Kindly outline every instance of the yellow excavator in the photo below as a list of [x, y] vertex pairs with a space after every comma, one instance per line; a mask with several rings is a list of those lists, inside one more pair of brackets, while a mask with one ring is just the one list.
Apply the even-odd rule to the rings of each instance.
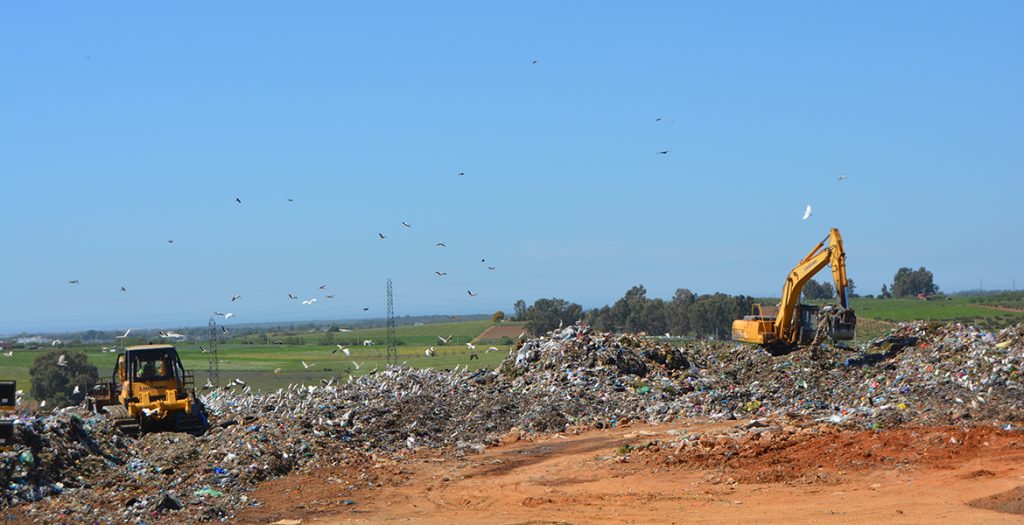
[[129, 434], [166, 430], [197, 433], [204, 431], [207, 424], [205, 411], [195, 392], [193, 374], [184, 369], [174, 346], [170, 345], [144, 345], [129, 347], [118, 354], [111, 382], [95, 385], [87, 398], [87, 406], [96, 413], [104, 412], [122, 432]]
[[[830, 338], [835, 341], [854, 339], [856, 320], [855, 312], [848, 306], [845, 254], [842, 238], [838, 229], [832, 228], [828, 236], [816, 245], [791, 271], [784, 284], [780, 304], [773, 308], [758, 304], [753, 305], [751, 314], [733, 322], [732, 329], [733, 340], [761, 345], [774, 355], [781, 355], [792, 351], [796, 346], [812, 344], [824, 338]], [[798, 304], [803, 285], [827, 265], [831, 265], [838, 305], [821, 306]]]

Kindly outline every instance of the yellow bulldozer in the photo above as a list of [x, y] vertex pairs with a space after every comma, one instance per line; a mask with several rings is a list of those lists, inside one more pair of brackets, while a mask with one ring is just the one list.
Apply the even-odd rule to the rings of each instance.
[[192, 372], [183, 368], [175, 347], [171, 345], [144, 345], [128, 347], [118, 354], [111, 381], [93, 386], [87, 399], [87, 407], [95, 412], [106, 414], [123, 433], [132, 434], [155, 431], [168, 431], [200, 433], [206, 429], [207, 421], [204, 407], [196, 395]]
[[[733, 322], [732, 329], [733, 340], [761, 345], [773, 355], [781, 355], [789, 352], [799, 345], [809, 345], [827, 337], [836, 341], [854, 339], [856, 319], [853, 309], [849, 308], [847, 295], [846, 256], [841, 235], [838, 229], [832, 228], [828, 237], [817, 244], [790, 272], [783, 287], [781, 301], [775, 308], [758, 304], [753, 305], [751, 314]], [[798, 304], [804, 284], [827, 265], [831, 266], [838, 304], [823, 306]]]

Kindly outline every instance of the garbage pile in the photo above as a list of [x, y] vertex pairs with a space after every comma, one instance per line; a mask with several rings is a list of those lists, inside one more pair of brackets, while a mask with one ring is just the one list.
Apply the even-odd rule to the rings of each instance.
[[[261, 480], [331, 465], [367, 466], [382, 458], [399, 460], [419, 448], [444, 448], [458, 454], [483, 450], [513, 429], [528, 432], [557, 432], [570, 426], [609, 427], [632, 421], [664, 422], [679, 418], [744, 419], [795, 415], [821, 424], [876, 428], [910, 422], [934, 424], [1002, 424], [1023, 419], [1024, 324], [993, 334], [957, 324], [942, 325], [916, 322], [903, 324], [857, 351], [824, 345], [778, 357], [746, 344], [695, 341], [674, 345], [638, 336], [598, 333], [585, 326], [570, 326], [523, 343], [495, 370], [441, 370], [392, 367], [341, 384], [295, 385], [271, 393], [223, 390], [204, 396], [212, 427], [200, 437], [172, 433], [150, 434], [138, 439], [118, 435], [105, 420], [74, 408], [43, 417], [24, 417], [17, 423], [23, 448], [0, 456], [0, 502], [27, 503], [26, 518], [47, 523], [149, 523], [228, 519], [244, 507], [260, 505], [249, 493]], [[352, 483], [370, 485], [375, 482], [368, 474]]]

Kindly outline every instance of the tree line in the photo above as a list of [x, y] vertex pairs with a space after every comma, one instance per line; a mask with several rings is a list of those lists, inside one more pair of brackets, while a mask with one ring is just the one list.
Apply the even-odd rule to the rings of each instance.
[[677, 289], [671, 300], [648, 298], [646, 288], [641, 284], [631, 288], [615, 303], [586, 311], [578, 304], [556, 298], [540, 299], [528, 307], [523, 299], [515, 303], [515, 320], [526, 321], [526, 329], [533, 334], [541, 334], [561, 326], [583, 321], [598, 331], [621, 332], [646, 332], [650, 334], [671, 334], [677, 336], [692, 335], [697, 337], [726, 338], [730, 337], [732, 321], [750, 313], [754, 298], [742, 295], [734, 296], [721, 293], [698, 295], [685, 288]]

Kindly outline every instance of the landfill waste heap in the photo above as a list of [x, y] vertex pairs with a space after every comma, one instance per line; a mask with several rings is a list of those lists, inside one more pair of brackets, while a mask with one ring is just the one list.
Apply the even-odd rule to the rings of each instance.
[[118, 434], [108, 421], [74, 406], [47, 415], [22, 413], [16, 423], [17, 440], [25, 446], [0, 455], [0, 503], [27, 520], [43, 523], [177, 523], [229, 519], [243, 508], [261, 504], [248, 494], [262, 480], [341, 464], [365, 472], [338, 489], [372, 487], [376, 482], [370, 467], [381, 461], [399, 461], [421, 447], [441, 448], [457, 455], [482, 450], [509, 432], [559, 432], [568, 428], [611, 427], [628, 422], [668, 422], [679, 418], [746, 419], [795, 414], [828, 425], [874, 429], [907, 423], [1004, 426], [1019, 421], [1024, 410], [1024, 323], [993, 334], [960, 324], [902, 323], [885, 336], [853, 350], [821, 345], [776, 358], [755, 347], [733, 343], [692, 341], [670, 344], [639, 336], [598, 333], [585, 326], [570, 326], [524, 342], [495, 370], [443, 370], [390, 367], [339, 385], [294, 386], [267, 394], [220, 390], [204, 396], [212, 424], [205, 434], [156, 433], [134, 438]]

